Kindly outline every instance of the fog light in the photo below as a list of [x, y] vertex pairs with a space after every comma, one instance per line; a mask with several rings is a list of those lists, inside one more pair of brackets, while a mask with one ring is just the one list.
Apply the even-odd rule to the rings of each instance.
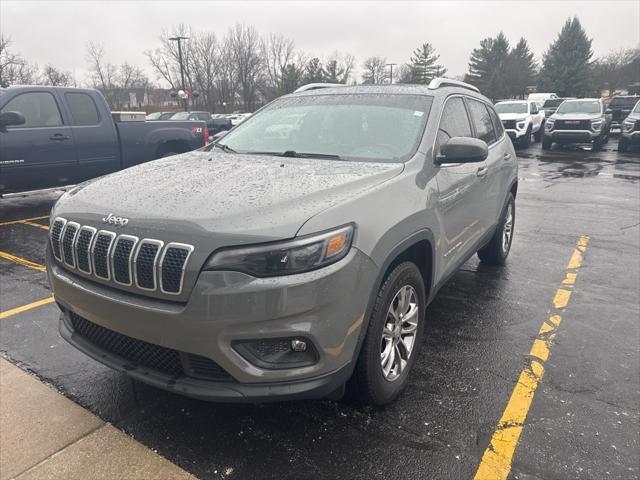
[[283, 338], [272, 338], [249, 340], [239, 340], [232, 343], [233, 349], [249, 362], [261, 368], [270, 369], [276, 369], [295, 368], [307, 366], [314, 364], [318, 361], [318, 353], [312, 342], [308, 339], [303, 337], [287, 337]]
[[291, 341], [291, 349], [296, 352], [302, 352], [306, 351], [307, 347], [306, 341], [298, 339], [294, 339], [292, 340]]

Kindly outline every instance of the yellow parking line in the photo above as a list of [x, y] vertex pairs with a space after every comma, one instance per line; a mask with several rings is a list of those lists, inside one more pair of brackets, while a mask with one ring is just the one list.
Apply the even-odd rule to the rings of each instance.
[[21, 224], [23, 224], [39, 228], [45, 230], [49, 230], [49, 228], [47, 225], [43, 225], [36, 223], [28, 221], [22, 221]]
[[46, 266], [18, 257], [2, 251], [0, 251], [0, 258], [2, 258], [13, 262], [42, 272], [46, 272]]
[[480, 464], [474, 478], [476, 480], [506, 480], [510, 472], [513, 456], [535, 393], [542, 379], [544, 372], [544, 365], [549, 355], [558, 328], [562, 320], [561, 315], [568, 305], [577, 273], [582, 264], [583, 256], [589, 240], [588, 236], [582, 236], [578, 241], [565, 272], [565, 277], [562, 282], [562, 287], [557, 289], [553, 301], [554, 310], [540, 328], [537, 337], [534, 341], [529, 354], [530, 359], [529, 363], [522, 371], [490, 442], [484, 453]]
[[[25, 219], [11, 221], [5, 222], [0, 223], [0, 226], [4, 226], [8, 225], [24, 223], [30, 222], [38, 220], [41, 220], [49, 218], [48, 214], [47, 216], [34, 217]], [[37, 225], [40, 226], [42, 225]]]
[[55, 297], [51, 296], [23, 306], [14, 308], [0, 313], [0, 320], [22, 312], [48, 304], [54, 302], [54, 298]]

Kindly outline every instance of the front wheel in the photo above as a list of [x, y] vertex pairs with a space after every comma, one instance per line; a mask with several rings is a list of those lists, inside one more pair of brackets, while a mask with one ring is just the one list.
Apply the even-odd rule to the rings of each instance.
[[597, 152], [601, 151], [604, 141], [603, 137], [599, 137], [594, 140], [593, 139], [592, 147], [592, 151]]
[[542, 149], [545, 150], [551, 150], [552, 146], [552, 142], [553, 143], [551, 139], [547, 137], [543, 137], [542, 142]]
[[530, 146], [531, 140], [531, 130], [532, 129], [528, 128], [526, 134], [522, 137], [520, 141], [523, 148], [527, 148]]
[[628, 144], [627, 140], [623, 137], [621, 136], [618, 141], [618, 151], [621, 152], [627, 152], [629, 147]]
[[540, 142], [542, 138], [543, 129], [543, 125], [541, 125], [537, 132], [534, 133], [534, 141], [536, 142]]
[[379, 290], [373, 310], [370, 317], [367, 331], [350, 386], [360, 401], [367, 404], [382, 405], [389, 403], [397, 397], [406, 385], [408, 376], [415, 361], [420, 347], [424, 325], [426, 298], [424, 282], [419, 269], [413, 262], [403, 262], [396, 266], [388, 275]]
[[489, 243], [477, 252], [480, 260], [484, 263], [492, 265], [503, 265], [510, 251], [513, 238], [515, 222], [515, 200], [513, 194], [510, 192], [505, 203], [498, 225]]

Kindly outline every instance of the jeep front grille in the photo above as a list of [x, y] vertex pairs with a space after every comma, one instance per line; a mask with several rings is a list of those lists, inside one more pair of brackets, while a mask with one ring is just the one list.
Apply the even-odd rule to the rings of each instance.
[[177, 295], [182, 293], [185, 272], [188, 260], [193, 250], [193, 246], [174, 242], [165, 245], [163, 241], [126, 235], [118, 235], [112, 231], [102, 230], [98, 231], [91, 226], [83, 226], [59, 217], [51, 224], [50, 239], [54, 257], [68, 269], [76, 270], [87, 276], [92, 276], [124, 286], [134, 286], [142, 290], [151, 291], [160, 290], [164, 294]]

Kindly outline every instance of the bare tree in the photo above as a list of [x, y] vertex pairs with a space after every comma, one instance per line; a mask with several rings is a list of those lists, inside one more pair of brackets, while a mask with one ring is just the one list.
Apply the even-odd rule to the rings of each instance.
[[326, 82], [331, 83], [347, 83], [350, 77], [355, 64], [355, 57], [349, 53], [341, 54], [335, 50], [324, 62], [324, 77]]
[[271, 91], [266, 96], [273, 97], [283, 90], [283, 72], [288, 65], [292, 65], [297, 71], [298, 63], [294, 62], [295, 50], [295, 46], [293, 41], [284, 37], [283, 35], [271, 33], [269, 36], [261, 41], [261, 53], [264, 60], [268, 79], [267, 89]]
[[217, 38], [213, 32], [206, 32], [194, 36], [192, 40], [190, 50], [192, 62], [193, 78], [195, 85], [200, 96], [199, 99], [207, 108], [211, 112], [215, 111], [217, 97], [215, 88], [217, 71], [220, 63], [220, 50]]
[[253, 111], [257, 103], [257, 95], [260, 82], [263, 81], [263, 71], [264, 63], [260, 49], [260, 39], [257, 30], [252, 26], [248, 26], [240, 24], [236, 24], [229, 32], [229, 44], [237, 70], [236, 73], [240, 89], [240, 93], [245, 111]]
[[41, 83], [46, 85], [57, 86], [74, 86], [75, 82], [71, 72], [61, 70], [51, 65], [46, 65], [42, 73]]
[[14, 84], [32, 84], [37, 83], [37, 65], [28, 63], [20, 54], [14, 53], [10, 50], [11, 43], [11, 39], [0, 34], [0, 86], [8, 86]]
[[362, 65], [363, 71], [362, 75], [364, 84], [384, 84], [388, 77], [386, 65], [386, 58], [378, 56], [373, 56], [366, 59]]
[[596, 60], [593, 67], [594, 75], [598, 88], [603, 89], [608, 89], [612, 95], [619, 87], [625, 88], [634, 81], [640, 81], [640, 47], [629, 49], [621, 49], [610, 53]]

